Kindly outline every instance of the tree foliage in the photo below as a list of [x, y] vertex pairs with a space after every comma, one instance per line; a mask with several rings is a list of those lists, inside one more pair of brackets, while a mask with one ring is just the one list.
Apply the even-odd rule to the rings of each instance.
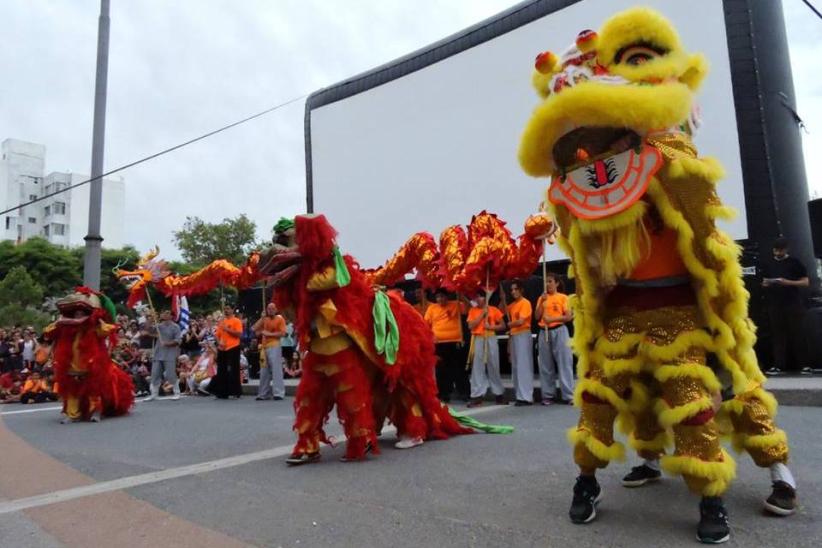
[[74, 287], [82, 283], [82, 253], [78, 255], [64, 248], [55, 245], [42, 238], [32, 238], [20, 244], [9, 241], [0, 242], [0, 279], [8, 275], [10, 271], [17, 267], [22, 267], [36, 283], [40, 285], [45, 296], [56, 296], [64, 294]]
[[0, 282], [0, 324], [5, 325], [32, 325], [39, 329], [48, 323], [49, 316], [39, 310], [43, 302], [43, 290], [22, 266], [14, 266]]
[[248, 218], [244, 213], [233, 219], [225, 218], [221, 223], [208, 223], [197, 217], [187, 217], [182, 229], [173, 233], [175, 242], [185, 260], [190, 263], [201, 266], [218, 259], [226, 259], [237, 265], [244, 263], [249, 253], [258, 246], [256, 239], [256, 223]]

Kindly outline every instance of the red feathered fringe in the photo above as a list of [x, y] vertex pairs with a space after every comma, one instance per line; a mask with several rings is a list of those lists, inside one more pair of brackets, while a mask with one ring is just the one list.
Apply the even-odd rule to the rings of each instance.
[[[94, 316], [79, 326], [69, 326], [57, 325], [49, 337], [54, 341], [53, 360], [55, 379], [58, 384], [58, 393], [64, 402], [69, 396], [80, 399], [84, 419], [89, 419], [89, 401], [98, 398], [102, 398], [103, 414], [107, 416], [121, 415], [128, 412], [134, 401], [134, 391], [131, 377], [117, 366], [111, 359], [103, 337], [98, 335]], [[75, 341], [80, 354], [79, 359], [86, 363], [88, 373], [81, 379], [69, 374], [73, 358]]]

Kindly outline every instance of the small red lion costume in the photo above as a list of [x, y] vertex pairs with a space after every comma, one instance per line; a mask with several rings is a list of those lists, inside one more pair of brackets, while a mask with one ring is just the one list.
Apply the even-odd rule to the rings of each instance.
[[399, 438], [420, 442], [426, 439], [445, 439], [453, 435], [473, 432], [458, 424], [438, 399], [434, 374], [436, 359], [432, 334], [416, 310], [397, 296], [377, 291], [367, 280], [352, 257], [341, 255], [335, 243], [336, 232], [324, 216], [298, 215], [294, 222], [282, 221], [277, 225], [278, 237], [274, 246], [260, 262], [262, 272], [273, 276], [276, 303], [280, 309], [293, 311], [301, 348], [307, 352], [295, 401], [297, 441], [289, 464], [299, 464], [319, 457], [319, 442], [329, 443], [323, 428], [334, 405], [348, 438], [344, 460], [360, 460], [370, 451], [379, 453], [376, 438], [386, 418], [397, 427]]
[[44, 330], [44, 336], [53, 343], [53, 363], [58, 393], [63, 402], [64, 422], [76, 422], [82, 420], [99, 421], [102, 416], [115, 416], [127, 413], [134, 403], [134, 389], [131, 377], [117, 366], [111, 359], [107, 342], [113, 347], [116, 341], [116, 327], [106, 321], [113, 321], [114, 311], [110, 300], [86, 287], [77, 287], [76, 291], [56, 302], [62, 316]]

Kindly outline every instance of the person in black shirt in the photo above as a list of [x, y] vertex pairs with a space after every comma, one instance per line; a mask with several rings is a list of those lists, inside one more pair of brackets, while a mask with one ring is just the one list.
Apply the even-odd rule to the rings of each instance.
[[773, 245], [773, 261], [764, 268], [765, 274], [762, 283], [766, 295], [771, 329], [773, 353], [773, 367], [765, 373], [770, 374], [779, 374], [783, 372], [801, 370], [805, 373], [811, 372], [809, 367], [801, 368], [806, 364], [807, 354], [807, 347], [804, 327], [805, 311], [800, 288], [809, 287], [809, 280], [806, 268], [802, 262], [788, 254], [788, 241], [784, 238], [778, 238]]

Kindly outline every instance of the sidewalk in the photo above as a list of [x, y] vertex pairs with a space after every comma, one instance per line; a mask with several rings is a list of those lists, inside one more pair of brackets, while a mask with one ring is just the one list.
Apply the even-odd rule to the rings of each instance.
[[[793, 406], [807, 406], [822, 407], [822, 375], [806, 376], [789, 376], [769, 377], [765, 387], [774, 394], [780, 405]], [[253, 379], [247, 384], [243, 385], [243, 394], [248, 395], [256, 395], [259, 383], [258, 379]], [[503, 383], [506, 389], [505, 395], [509, 400], [513, 400], [513, 386], [510, 376], [503, 376]], [[286, 395], [293, 396], [296, 390], [298, 379], [285, 379]], [[534, 379], [535, 395], [535, 401], [539, 400], [541, 395], [538, 376]]]

